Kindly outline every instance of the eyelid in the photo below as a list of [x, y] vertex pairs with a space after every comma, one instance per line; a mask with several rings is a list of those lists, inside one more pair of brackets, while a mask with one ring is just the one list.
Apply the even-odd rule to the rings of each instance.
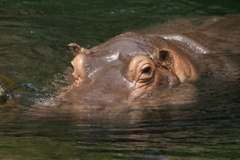
[[151, 64], [147, 63], [145, 64], [140, 67], [140, 71], [143, 72], [146, 68], [150, 68], [152, 70]]
[[[135, 81], [136, 82], [136, 86], [140, 84], [147, 83], [153, 78], [154, 74], [155, 66], [152, 60], [148, 57], [144, 55], [136, 55], [136, 56], [132, 58], [130, 62], [129, 61], [128, 71], [126, 75], [128, 79], [129, 80], [133, 82]], [[148, 70], [145, 70], [146, 69]]]

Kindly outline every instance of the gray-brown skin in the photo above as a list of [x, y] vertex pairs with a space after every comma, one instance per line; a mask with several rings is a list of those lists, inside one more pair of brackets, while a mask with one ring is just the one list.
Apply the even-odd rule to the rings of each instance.
[[75, 80], [71, 90], [64, 95], [65, 98], [75, 102], [88, 101], [96, 101], [113, 102], [125, 100], [132, 100], [140, 98], [145, 98], [151, 95], [152, 92], [157, 89], [161, 94], [161, 90], [168, 89], [179, 84], [197, 80], [198, 74], [198, 70], [195, 60], [197, 52], [202, 53], [208, 52], [205, 48], [188, 38], [183, 36], [171, 35], [146, 35], [130, 32], [128, 32], [117, 36], [98, 46], [94, 47], [91, 49], [85, 49], [74, 43], [68, 44], [75, 57], [71, 62], [74, 70], [72, 74]]

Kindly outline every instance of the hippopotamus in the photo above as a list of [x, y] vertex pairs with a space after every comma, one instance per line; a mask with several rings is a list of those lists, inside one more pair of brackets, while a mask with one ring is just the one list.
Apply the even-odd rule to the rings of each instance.
[[198, 66], [196, 62], [196, 56], [199, 54], [205, 54], [207, 49], [191, 39], [185, 36], [173, 35], [150, 35], [131, 32], [128, 32], [114, 37], [104, 43], [89, 49], [84, 48], [75, 43], [69, 44], [70, 50], [75, 56], [71, 62], [73, 69], [72, 75], [75, 80], [71, 88], [64, 96], [65, 98], [77, 101], [96, 101], [114, 102], [124, 100], [129, 100], [144, 99], [152, 96], [153, 92], [157, 90], [159, 95], [162, 91], [167, 90], [185, 83], [190, 83], [194, 81], [198, 78]]

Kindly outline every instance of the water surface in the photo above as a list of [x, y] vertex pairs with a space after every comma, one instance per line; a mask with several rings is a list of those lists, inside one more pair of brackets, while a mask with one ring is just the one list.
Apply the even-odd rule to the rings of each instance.
[[[0, 7], [0, 68], [0, 74], [7, 76], [19, 84], [25, 91], [20, 94], [24, 100], [6, 109], [1, 108], [0, 135], [0, 159], [81, 159], [102, 159], [142, 159], [146, 160], [189, 159], [240, 159], [240, 101], [239, 82], [240, 78], [239, 69], [240, 60], [239, 47], [239, 30], [232, 29], [231, 34], [219, 29], [218, 35], [206, 26], [213, 15], [237, 14], [240, 10], [240, 2], [234, 0], [224, 1], [170, 0], [150, 1], [136, 0], [127, 1], [91, 0], [72, 1], [60, 0], [56, 1], [50, 0], [14, 0], [10, 1], [0, 0]], [[216, 54], [203, 56], [205, 67], [212, 69], [202, 75], [202, 79], [196, 82], [195, 87], [180, 87], [175, 90], [163, 100], [134, 103], [123, 102], [109, 105], [103, 104], [94, 105], [86, 104], [83, 109], [79, 106], [44, 107], [34, 108], [29, 105], [50, 95], [66, 84], [64, 77], [73, 57], [66, 47], [68, 43], [75, 42], [87, 48], [100, 44], [109, 38], [126, 31], [138, 31], [146, 33], [180, 33], [198, 30], [204, 31], [213, 37], [218, 37], [219, 41], [208, 41], [197, 36], [194, 37], [206, 45]], [[237, 22], [222, 28], [231, 30], [230, 26], [234, 28], [239, 24], [240, 19], [231, 17]], [[210, 18], [196, 18], [205, 16]]]

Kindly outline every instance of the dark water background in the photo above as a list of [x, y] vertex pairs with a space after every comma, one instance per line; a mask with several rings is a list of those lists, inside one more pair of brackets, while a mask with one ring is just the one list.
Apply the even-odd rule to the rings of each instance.
[[[226, 80], [220, 80], [213, 76], [206, 76], [204, 80], [197, 83], [198, 92], [194, 93], [199, 98], [196, 102], [188, 103], [167, 103], [157, 104], [153, 103], [141, 104], [114, 104], [104, 111], [105, 106], [88, 106], [89, 110], [80, 111], [71, 107], [68, 112], [58, 110], [53, 113], [45, 112], [41, 109], [34, 112], [34, 116], [20, 112], [13, 106], [10, 111], [0, 113], [3, 122], [0, 122], [0, 159], [64, 159], [78, 160], [94, 159], [145, 159], [149, 160], [162, 159], [240, 159], [240, 112], [239, 75], [236, 68], [231, 70], [231, 76]], [[75, 42], [89, 48], [101, 43], [109, 38], [126, 31], [139, 30], [148, 26], [174, 20], [181, 18], [191, 19], [196, 17], [240, 13], [240, 1], [236, 0], [221, 1], [207, 0], [151, 0], [147, 1], [143, 0], [116, 1], [104, 0], [67, 0], [60, 0], [56, 1], [50, 0], [0, 0], [0, 75], [8, 76], [22, 87], [28, 89], [23, 95], [26, 100], [33, 101], [55, 91], [56, 84], [62, 84], [65, 70], [70, 66], [70, 62], [73, 57], [66, 47], [68, 43]], [[240, 57], [236, 54], [229, 56], [236, 64], [240, 64]], [[212, 63], [216, 62], [214, 57], [208, 56]], [[30, 107], [23, 105], [24, 110], [28, 111]], [[185, 95], [192, 95], [193, 93], [186, 91]], [[95, 109], [93, 113], [91, 108]]]

